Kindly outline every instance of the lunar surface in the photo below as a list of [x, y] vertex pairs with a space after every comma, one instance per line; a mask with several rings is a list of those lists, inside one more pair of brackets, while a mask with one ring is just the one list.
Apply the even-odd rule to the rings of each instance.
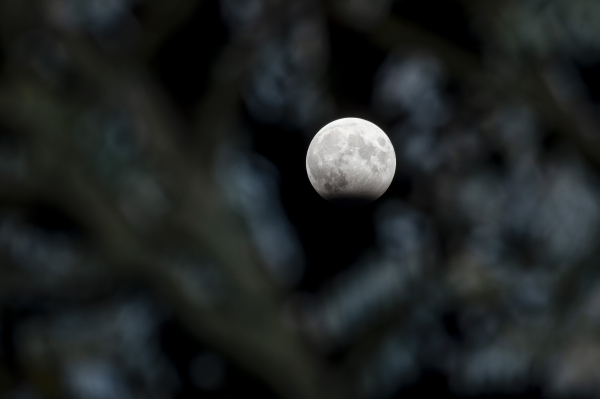
[[380, 197], [388, 188], [394, 176], [396, 165], [396, 159], [394, 149], [387, 135], [373, 123], [357, 118], [344, 118], [332, 122], [323, 127], [314, 137], [309, 147], [306, 160], [306, 166], [309, 179], [312, 185], [321, 196], [332, 203], [347, 206], [363, 205], [373, 201]]

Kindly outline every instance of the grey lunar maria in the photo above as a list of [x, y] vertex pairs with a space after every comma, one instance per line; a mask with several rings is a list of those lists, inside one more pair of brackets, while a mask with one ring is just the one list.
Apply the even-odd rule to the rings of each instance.
[[396, 165], [396, 159], [394, 149], [387, 135], [373, 123], [357, 118], [344, 118], [332, 122], [323, 127], [314, 137], [309, 147], [306, 160], [306, 166], [309, 179], [316, 191], [325, 199], [336, 204], [350, 206], [367, 204], [379, 198], [388, 188], [394, 176]]

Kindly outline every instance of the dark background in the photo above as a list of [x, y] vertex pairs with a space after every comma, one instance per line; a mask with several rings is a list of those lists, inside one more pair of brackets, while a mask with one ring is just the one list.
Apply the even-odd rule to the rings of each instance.
[[[594, 397], [600, 388], [600, 283], [597, 267], [600, 219], [599, 146], [600, 3], [590, 0], [503, 1], [397, 0], [219, 0], [0, 0], [0, 396], [10, 398], [235, 398], [245, 396], [302, 398], [483, 397]], [[360, 117], [379, 125], [389, 136], [396, 150], [397, 170], [390, 188], [379, 200], [361, 207], [345, 208], [328, 203], [310, 186], [304, 162], [310, 141], [323, 125], [342, 117]]]

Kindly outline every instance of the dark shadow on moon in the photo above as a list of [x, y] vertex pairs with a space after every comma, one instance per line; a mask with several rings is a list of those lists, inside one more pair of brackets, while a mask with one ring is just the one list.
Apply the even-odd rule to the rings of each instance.
[[354, 207], [366, 205], [378, 199], [371, 196], [367, 196], [355, 195], [351, 196], [347, 195], [328, 195], [325, 199], [329, 202], [334, 204], [345, 207]]

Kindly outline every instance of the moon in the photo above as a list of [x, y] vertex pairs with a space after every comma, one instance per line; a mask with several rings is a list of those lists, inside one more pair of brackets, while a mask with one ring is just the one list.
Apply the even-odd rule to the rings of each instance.
[[346, 206], [354, 206], [367, 204], [379, 198], [388, 188], [394, 176], [396, 165], [396, 159], [393, 146], [387, 135], [376, 125], [368, 121], [357, 118], [342, 118], [328, 124], [319, 131], [312, 140], [307, 153], [306, 166], [308, 177], [315, 190], [325, 199], [335, 204]]

